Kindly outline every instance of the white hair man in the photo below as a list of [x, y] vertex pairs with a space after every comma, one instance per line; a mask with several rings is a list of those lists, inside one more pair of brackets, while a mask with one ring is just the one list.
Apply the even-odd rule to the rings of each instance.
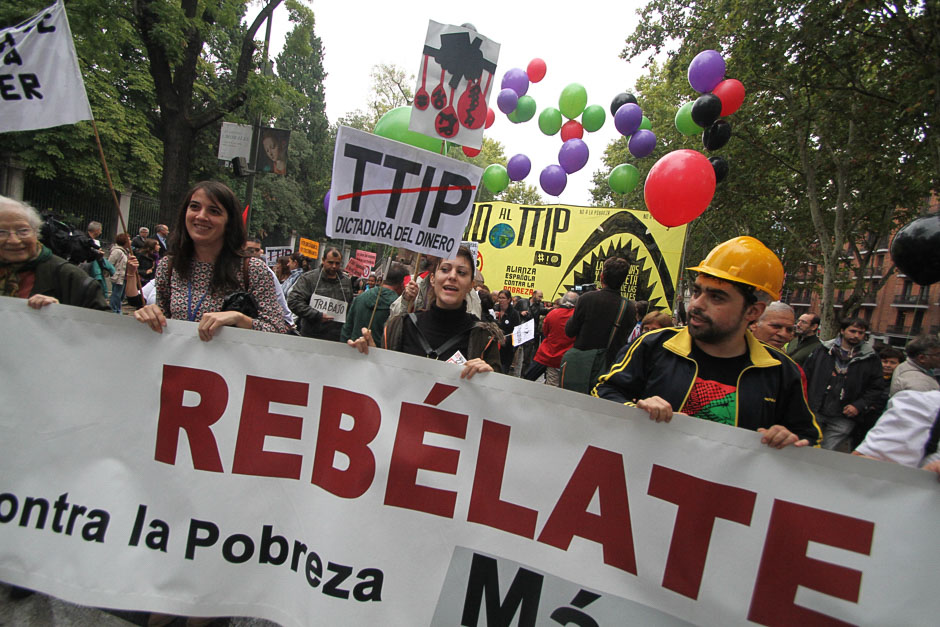
[[782, 350], [787, 343], [793, 338], [795, 330], [795, 313], [791, 306], [778, 300], [769, 304], [762, 315], [752, 326], [751, 331], [757, 339], [770, 345]]

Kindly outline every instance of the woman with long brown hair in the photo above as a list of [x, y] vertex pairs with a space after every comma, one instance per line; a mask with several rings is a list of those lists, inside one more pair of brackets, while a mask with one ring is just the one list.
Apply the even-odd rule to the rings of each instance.
[[262, 259], [242, 255], [247, 235], [238, 209], [239, 204], [232, 190], [221, 182], [205, 181], [197, 184], [190, 190], [180, 208], [175, 226], [169, 237], [169, 254], [160, 261], [156, 274], [156, 304], [145, 306], [135, 312], [136, 319], [148, 325], [155, 331], [161, 332], [168, 318], [197, 321], [199, 338], [208, 342], [221, 327], [228, 326], [283, 333], [287, 330], [275, 293], [276, 284]]

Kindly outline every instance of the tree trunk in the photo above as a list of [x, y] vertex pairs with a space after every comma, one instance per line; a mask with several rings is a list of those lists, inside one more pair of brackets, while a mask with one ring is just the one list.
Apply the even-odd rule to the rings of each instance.
[[189, 178], [195, 132], [182, 114], [164, 114], [164, 143], [163, 174], [160, 191], [160, 221], [173, 228], [179, 206], [191, 184]]

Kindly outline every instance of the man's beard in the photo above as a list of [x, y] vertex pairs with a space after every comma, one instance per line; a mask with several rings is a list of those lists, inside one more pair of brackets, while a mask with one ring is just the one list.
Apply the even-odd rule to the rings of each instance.
[[700, 310], [694, 309], [690, 309], [688, 313], [691, 319], [693, 315], [706, 323], [700, 327], [688, 326], [689, 333], [695, 339], [707, 344], [718, 344], [736, 335], [738, 331], [737, 324], [734, 328], [726, 329], [721, 329], [715, 326], [711, 318], [702, 314]]

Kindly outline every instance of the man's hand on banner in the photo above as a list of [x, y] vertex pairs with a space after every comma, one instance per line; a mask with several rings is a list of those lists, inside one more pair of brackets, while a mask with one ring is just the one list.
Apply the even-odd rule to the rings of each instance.
[[368, 354], [369, 348], [372, 347], [376, 347], [376, 344], [369, 329], [365, 327], [361, 328], [362, 336], [355, 340], [347, 340], [348, 345], [357, 349], [361, 354]]
[[60, 303], [56, 298], [49, 296], [40, 294], [36, 294], [29, 297], [27, 301], [28, 306], [34, 309], [40, 309], [45, 306]]
[[800, 440], [797, 436], [781, 425], [774, 425], [768, 429], [758, 428], [757, 431], [762, 434], [761, 442], [773, 448], [781, 449], [791, 444], [797, 447], [807, 446], [810, 443], [805, 439]]
[[150, 305], [146, 305], [142, 308], [135, 311], [134, 315], [135, 319], [142, 323], [149, 325], [152, 330], [162, 334], [163, 328], [167, 324], [166, 319], [160, 307], [155, 304]]
[[672, 408], [669, 402], [658, 396], [655, 396], [639, 400], [636, 405], [637, 408], [647, 411], [651, 420], [658, 422], [670, 422], [673, 414]]

